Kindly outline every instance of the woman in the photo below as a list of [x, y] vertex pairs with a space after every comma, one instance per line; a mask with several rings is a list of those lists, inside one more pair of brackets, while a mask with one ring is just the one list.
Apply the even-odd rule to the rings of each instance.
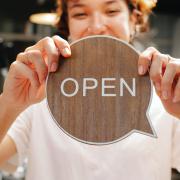
[[[150, 76], [155, 86], [156, 91], [160, 99], [155, 98], [150, 112], [150, 116], [154, 127], [158, 135], [157, 139], [135, 133], [122, 141], [106, 146], [91, 146], [75, 141], [62, 132], [52, 120], [47, 109], [44, 92], [44, 84], [48, 72], [54, 72], [57, 68], [58, 58], [60, 54], [68, 58], [71, 54], [70, 46], [67, 41], [58, 36], [53, 36], [52, 38], [48, 37], [41, 40], [18, 55], [16, 60], [11, 66], [4, 86], [4, 90], [0, 98], [0, 126], [1, 130], [0, 137], [2, 141], [0, 148], [0, 164], [4, 163], [11, 157], [17, 153], [21, 163], [26, 155], [28, 158], [28, 164], [27, 179], [54, 179], [69, 180], [76, 179], [91, 180], [110, 179], [114, 180], [123, 179], [153, 180], [157, 179], [168, 180], [171, 178], [171, 168], [174, 167], [180, 170], [180, 148], [178, 140], [179, 134], [179, 126], [176, 119], [180, 117], [180, 81], [179, 77], [180, 69], [180, 61], [167, 55], [162, 54], [156, 49], [151, 47], [142, 52], [139, 58], [139, 74], [142, 75], [146, 73], [149, 68]], [[60, 31], [64, 38], [68, 38], [72, 41], [91, 35], [111, 35], [128, 42], [131, 41], [136, 29], [144, 29], [148, 15], [155, 2], [151, 1], [121, 0], [69, 0], [67, 1], [61, 0], [63, 12], [59, 27]]]

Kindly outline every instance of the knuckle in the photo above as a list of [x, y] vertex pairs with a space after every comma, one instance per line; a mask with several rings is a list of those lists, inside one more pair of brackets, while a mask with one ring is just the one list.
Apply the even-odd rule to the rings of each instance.
[[22, 52], [18, 54], [16, 58], [18, 60], [22, 59], [22, 57], [23, 57], [25, 53]]
[[59, 37], [61, 36], [55, 35], [51, 37], [54, 39], [59, 40], [63, 40], [63, 38]]
[[33, 58], [37, 58], [38, 59], [42, 56], [40, 51], [38, 50], [33, 50], [35, 51], [30, 51], [27, 53], [29, 57]]
[[17, 72], [19, 68], [19, 63], [21, 62], [15, 61], [12, 63], [11, 64], [9, 68], [9, 71], [12, 72]]
[[51, 42], [53, 40], [48, 36], [44, 38], [41, 40], [41, 41], [46, 44], [47, 43]]
[[11, 62], [10, 69], [15, 69], [17, 65], [17, 62], [15, 60], [12, 64]]
[[38, 59], [39, 57], [39, 53], [36, 51], [28, 51], [27, 53], [26, 51], [26, 55], [28, 59], [29, 60], [34, 61], [34, 59]]
[[178, 64], [174, 61], [170, 61], [167, 65], [168, 68], [172, 69], [176, 69], [178, 66]]
[[167, 64], [173, 67], [172, 68], [176, 70], [178, 72], [180, 72], [180, 59], [173, 59]]
[[30, 48], [31, 47], [27, 47], [25, 50], [26, 53]]
[[32, 49], [32, 45], [31, 47], [27, 47], [25, 50], [25, 52], [26, 52]]
[[157, 51], [157, 49], [152, 46], [151, 46], [147, 48], [147, 50], [152, 51]]
[[68, 46], [69, 48], [69, 43], [64, 39], [57, 35], [56, 35], [52, 37], [53, 39], [58, 41], [59, 42], [61, 46], [67, 47]]
[[29, 51], [25, 53], [25, 54], [27, 58], [32, 60], [32, 51]]
[[37, 66], [43, 68], [45, 65], [45, 60], [44, 62], [43, 57], [41, 51], [37, 50], [32, 50], [34, 51], [30, 51], [26, 53], [26, 55], [29, 61], [37, 67]]
[[155, 52], [153, 55], [153, 60], [159, 60], [161, 55], [160, 54], [159, 52]]

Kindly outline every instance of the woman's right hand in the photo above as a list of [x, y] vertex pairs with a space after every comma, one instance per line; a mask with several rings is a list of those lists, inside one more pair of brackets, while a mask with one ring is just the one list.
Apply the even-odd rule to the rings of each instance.
[[5, 81], [2, 96], [2, 100], [3, 98], [5, 104], [15, 109], [22, 111], [30, 105], [37, 103], [44, 99], [45, 95], [45, 82], [48, 72], [55, 72], [58, 66], [58, 62], [60, 54], [65, 57], [69, 57], [71, 55], [71, 51], [68, 42], [58, 36], [53, 36], [52, 38], [48, 37], [45, 38], [36, 43], [35, 45], [28, 48], [23, 52], [18, 55], [16, 61], [11, 64], [7, 77]]

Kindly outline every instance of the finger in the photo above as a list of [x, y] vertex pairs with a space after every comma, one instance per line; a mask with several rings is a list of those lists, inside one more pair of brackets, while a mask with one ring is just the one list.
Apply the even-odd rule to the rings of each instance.
[[144, 52], [140, 54], [138, 62], [138, 71], [140, 75], [142, 75], [146, 74], [148, 70], [150, 65], [151, 65], [151, 63], [153, 56], [154, 53], [158, 52], [155, 48], [151, 47], [147, 48]]
[[69, 43], [65, 40], [63, 39], [59, 36], [56, 35], [52, 37], [56, 45], [56, 46], [60, 52], [64, 57], [69, 57], [71, 55], [71, 51]]
[[175, 63], [170, 61], [167, 65], [163, 76], [162, 79], [161, 88], [162, 94], [162, 98], [165, 100], [169, 100], [167, 99], [171, 98], [171, 94], [172, 96], [171, 92], [173, 88], [172, 86], [177, 72], [176, 64]]
[[179, 77], [174, 91], [174, 95], [173, 102], [175, 103], [180, 101], [180, 77]]
[[162, 67], [163, 63], [162, 59], [166, 58], [166, 56], [159, 53], [155, 53], [153, 56], [152, 64], [151, 64], [149, 73], [150, 75], [150, 77], [154, 84], [157, 91], [161, 91], [161, 87], [162, 73]]
[[[27, 65], [30, 65], [31, 67], [32, 68], [37, 72], [40, 83], [41, 83], [46, 79], [47, 73], [47, 67], [43, 59], [42, 54], [39, 50], [33, 50], [29, 51], [25, 53], [20, 53], [17, 57], [17, 61], [20, 61]], [[33, 64], [33, 68], [32, 66]]]
[[20, 79], [23, 78], [28, 79], [31, 84], [31, 87], [35, 90], [37, 90], [38, 89], [40, 85], [38, 77], [36, 72], [34, 71], [26, 65], [23, 63], [19, 61], [16, 61], [12, 63], [10, 67], [10, 71], [13, 72], [9, 74], [13, 75], [13, 77], [17, 79], [20, 78]]
[[35, 45], [30, 47], [26, 49], [26, 52], [32, 50], [40, 50], [45, 57], [42, 58], [46, 58], [47, 55], [47, 62], [49, 71], [52, 72], [56, 71], [58, 66], [59, 53], [57, 48], [52, 38], [48, 37], [47, 37], [41, 40], [36, 44]]

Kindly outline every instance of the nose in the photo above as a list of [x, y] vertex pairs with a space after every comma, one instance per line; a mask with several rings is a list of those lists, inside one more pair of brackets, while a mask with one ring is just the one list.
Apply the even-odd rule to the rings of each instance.
[[91, 18], [90, 23], [88, 29], [89, 34], [96, 35], [104, 35], [106, 33], [106, 29], [105, 20], [103, 16], [104, 15], [102, 15], [99, 13], [94, 13]]

